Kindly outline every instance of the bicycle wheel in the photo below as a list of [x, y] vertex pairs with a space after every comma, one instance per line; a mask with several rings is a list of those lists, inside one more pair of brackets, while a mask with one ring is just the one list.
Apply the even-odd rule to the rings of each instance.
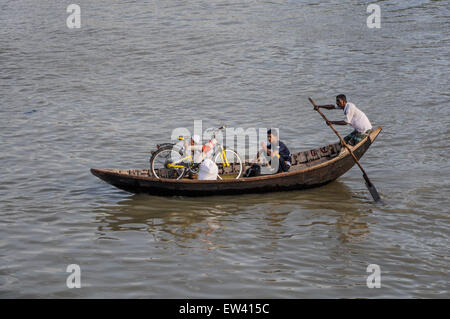
[[[229, 149], [225, 149], [226, 162], [224, 164], [224, 159], [220, 150], [217, 154], [214, 159], [215, 163], [220, 167], [223, 167], [223, 170], [219, 169], [218, 179], [222, 179], [228, 178], [235, 178], [237, 179], [241, 177], [243, 172], [243, 164], [241, 159], [237, 152], [233, 150]], [[226, 161], [230, 165], [227, 168]]]
[[150, 160], [150, 169], [153, 175], [157, 178], [181, 179], [184, 175], [186, 168], [171, 168], [167, 165], [181, 159], [181, 155], [179, 151], [175, 149], [172, 145], [161, 148], [153, 154]]

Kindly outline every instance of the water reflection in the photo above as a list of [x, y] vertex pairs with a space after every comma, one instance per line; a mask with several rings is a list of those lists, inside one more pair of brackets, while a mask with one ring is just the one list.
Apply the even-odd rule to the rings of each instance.
[[134, 195], [120, 201], [115, 205], [100, 207], [95, 210], [98, 229], [99, 238], [104, 239], [114, 237], [114, 232], [131, 230], [148, 232], [155, 242], [173, 242], [181, 247], [189, 247], [195, 238], [200, 240], [214, 249], [211, 237], [214, 232], [222, 228], [220, 218], [235, 214], [237, 210], [232, 203], [222, 204], [223, 198], [214, 200], [210, 198], [197, 199], [185, 198], [168, 198], [140, 195]]
[[349, 212], [345, 213], [339, 217], [336, 223], [339, 235], [338, 239], [344, 243], [357, 241], [362, 240], [367, 237], [370, 232], [368, 223], [360, 220], [363, 217], [367, 216], [367, 213], [357, 212]]
[[[201, 241], [210, 251], [227, 244], [214, 243], [215, 238], [222, 232], [227, 230], [228, 225], [234, 222], [243, 223], [247, 222], [252, 223], [254, 227], [253, 232], [258, 232], [260, 237], [272, 240], [272, 245], [278, 240], [288, 238], [301, 231], [301, 226], [310, 228], [320, 224], [328, 226], [328, 231], [338, 234], [337, 239], [341, 242], [348, 242], [360, 240], [369, 234], [369, 226], [367, 222], [360, 220], [371, 212], [368, 206], [344, 182], [336, 181], [328, 185], [316, 189], [259, 195], [230, 196], [195, 198], [187, 198], [175, 197], [169, 198], [144, 195], [133, 195], [113, 205], [100, 207], [95, 210], [99, 239], [118, 239], [113, 233], [123, 231], [137, 231], [149, 233], [155, 242], [172, 242], [181, 247], [190, 247]], [[300, 224], [291, 225], [286, 220], [291, 213], [300, 214], [294, 218], [300, 220]]]

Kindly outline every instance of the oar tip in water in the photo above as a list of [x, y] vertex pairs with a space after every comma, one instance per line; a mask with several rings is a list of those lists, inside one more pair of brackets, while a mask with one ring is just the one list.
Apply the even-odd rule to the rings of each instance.
[[374, 184], [370, 184], [370, 185], [366, 183], [366, 185], [373, 198], [375, 202], [379, 202], [381, 199], [376, 189], [373, 185]]
[[366, 186], [375, 202], [379, 202], [381, 199], [378, 192], [375, 187], [373, 183], [369, 180], [368, 176], [364, 173], [363, 176], [364, 177]]

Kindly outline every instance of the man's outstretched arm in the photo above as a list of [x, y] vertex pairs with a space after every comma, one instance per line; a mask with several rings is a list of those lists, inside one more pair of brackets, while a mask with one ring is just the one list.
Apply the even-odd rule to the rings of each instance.
[[331, 110], [329, 109], [334, 109], [336, 108], [335, 105], [331, 105], [331, 104], [329, 105], [319, 105], [316, 107], [314, 108], [316, 109], [323, 108], [327, 109]]
[[345, 125], [349, 124], [347, 122], [342, 120], [343, 121], [328, 121], [327, 124], [330, 125], [330, 124], [337, 125]]

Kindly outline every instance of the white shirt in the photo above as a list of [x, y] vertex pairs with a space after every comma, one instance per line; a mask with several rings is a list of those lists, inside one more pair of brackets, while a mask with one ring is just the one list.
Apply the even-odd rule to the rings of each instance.
[[344, 114], [346, 117], [345, 121], [349, 124], [356, 130], [360, 133], [364, 133], [368, 130], [372, 129], [372, 126], [366, 115], [360, 110], [352, 103], [348, 102], [344, 108]]
[[195, 163], [199, 163], [203, 160], [202, 151], [202, 145], [190, 145], [186, 143], [184, 146], [184, 148], [182, 150], [184, 154], [184, 156], [193, 154], [193, 162]]

